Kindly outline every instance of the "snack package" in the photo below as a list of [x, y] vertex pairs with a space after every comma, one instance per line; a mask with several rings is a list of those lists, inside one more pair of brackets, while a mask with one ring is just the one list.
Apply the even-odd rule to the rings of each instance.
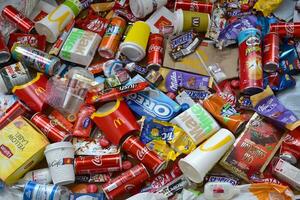
[[242, 200], [272, 200], [276, 199], [287, 200], [294, 200], [295, 198], [294, 194], [289, 187], [276, 184], [267, 183], [245, 184], [247, 185], [232, 186], [228, 183], [209, 183], [205, 185], [204, 194], [199, 197], [198, 200], [206, 200], [215, 199], [216, 196], [218, 196], [218, 199]]
[[255, 9], [262, 12], [264, 16], [268, 16], [274, 11], [275, 11], [282, 2], [282, 0], [259, 0], [255, 3], [254, 8]]
[[248, 174], [253, 172], [262, 173], [265, 169], [275, 153], [279, 148], [281, 144], [284, 137], [283, 132], [270, 124], [262, 117], [255, 113], [247, 124], [244, 131], [243, 131], [235, 142], [232, 148], [225, 155], [220, 162], [221, 165], [232, 173], [248, 182]]
[[180, 128], [176, 125], [168, 122], [165, 122], [153, 119], [145, 119], [145, 120], [142, 127], [140, 138], [142, 142], [146, 144], [152, 141], [153, 140], [162, 140], [170, 144], [173, 149], [177, 152], [181, 153], [188, 154], [196, 148], [195, 144], [192, 140], [189, 135], [188, 135]]
[[235, 108], [225, 101], [222, 97], [217, 94], [214, 94], [209, 97], [203, 101], [203, 107], [215, 117], [221, 124], [232, 132], [235, 133], [242, 129], [245, 122], [242, 116], [235, 109]]
[[255, 111], [261, 115], [270, 119], [277, 125], [284, 127], [290, 130], [294, 130], [296, 128], [300, 125], [300, 121], [296, 115], [291, 111], [289, 110], [282, 104], [279, 101], [275, 96], [271, 88], [269, 86], [262, 92], [257, 94], [250, 97], [254, 107]]

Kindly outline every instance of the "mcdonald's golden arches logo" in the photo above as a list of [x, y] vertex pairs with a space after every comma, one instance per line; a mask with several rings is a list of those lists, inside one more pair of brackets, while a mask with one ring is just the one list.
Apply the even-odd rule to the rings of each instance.
[[118, 118], [114, 120], [114, 124], [115, 128], [117, 128], [123, 124], [124, 124], [124, 121], [122, 119]]
[[36, 95], [40, 96], [38, 95], [44, 93], [45, 93], [45, 89], [42, 87], [37, 87], [35, 90]]

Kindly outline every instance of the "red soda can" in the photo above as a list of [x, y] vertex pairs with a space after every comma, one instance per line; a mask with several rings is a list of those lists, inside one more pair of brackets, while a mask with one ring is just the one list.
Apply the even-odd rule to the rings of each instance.
[[270, 25], [270, 32], [274, 32], [278, 33], [278, 36], [281, 37], [286, 37], [291, 38], [296, 37], [300, 37], [300, 22], [290, 23], [281, 22], [279, 23], [275, 23]]
[[75, 158], [75, 174], [79, 175], [82, 174], [89, 174], [104, 173], [116, 171], [121, 171], [122, 169], [122, 158], [121, 154], [107, 154], [109, 155], [95, 156], [82, 156]]
[[4, 36], [1, 34], [1, 30], [0, 33], [0, 59], [1, 57], [0, 61], [0, 65], [2, 63], [8, 62], [9, 61], [11, 56], [10, 53], [10, 52], [6, 44]]
[[263, 61], [263, 70], [267, 72], [274, 72], [278, 69], [279, 65], [279, 37], [277, 33], [273, 32], [272, 32], [268, 34], [264, 37]]
[[32, 116], [31, 121], [34, 124], [43, 132], [50, 141], [54, 142], [58, 142], [65, 141], [71, 138], [71, 135], [61, 127], [54, 122], [54, 121], [49, 119], [46, 115], [43, 114], [38, 112]]
[[180, 9], [188, 11], [192, 11], [197, 12], [206, 13], [210, 14], [212, 12], [213, 8], [213, 4], [209, 3], [206, 3], [194, 0], [176, 0], [175, 5], [175, 10]]
[[34, 27], [34, 22], [33, 22], [11, 5], [7, 5], [2, 11], [2, 16], [4, 16], [7, 20], [16, 25], [18, 29], [25, 33], [30, 33]]
[[149, 46], [147, 54], [147, 68], [158, 67], [158, 68], [162, 66], [163, 60], [163, 47], [164, 39], [163, 35], [159, 34], [151, 34], [149, 38], [149, 41], [148, 46]]
[[258, 93], [263, 90], [263, 78], [262, 61], [261, 38], [261, 33], [258, 29], [250, 28], [240, 32], [238, 36], [239, 50], [239, 71], [240, 85], [240, 89], [242, 93], [250, 95]]
[[4, 115], [0, 119], [0, 130], [6, 126], [8, 124], [19, 116], [24, 114], [30, 110], [23, 104], [19, 101], [17, 101], [12, 105], [10, 106]]
[[145, 166], [153, 171], [154, 174], [158, 174], [161, 170], [165, 168], [166, 162], [161, 158], [153, 151], [149, 150], [147, 146], [141, 142], [137, 136], [130, 136], [123, 142], [122, 147], [122, 149], [126, 151], [128, 154], [142, 162]]
[[144, 166], [144, 165], [140, 163], [129, 170], [123, 173], [119, 176], [106, 183], [102, 186], [103, 190], [103, 191], [108, 199], [114, 199], [124, 194], [124, 193], [131, 192], [138, 186], [148, 179], [150, 176], [147, 170]]

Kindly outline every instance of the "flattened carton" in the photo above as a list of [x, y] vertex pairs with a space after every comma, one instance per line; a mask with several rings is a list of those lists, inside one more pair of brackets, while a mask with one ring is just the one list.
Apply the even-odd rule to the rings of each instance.
[[36, 128], [35, 128], [24, 118], [20, 116], [10, 123], [0, 131], [0, 179], [8, 184], [12, 184], [16, 182], [20, 178], [36, 164], [43, 159], [45, 147], [50, 143], [45, 136]]

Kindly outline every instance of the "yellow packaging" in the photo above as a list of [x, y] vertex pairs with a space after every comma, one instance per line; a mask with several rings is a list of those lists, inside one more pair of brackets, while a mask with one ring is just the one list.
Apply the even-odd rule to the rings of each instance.
[[264, 16], [268, 16], [274, 11], [275, 11], [282, 2], [282, 0], [259, 0], [255, 3], [254, 8], [255, 9], [262, 12]]
[[36, 164], [44, 158], [44, 152], [45, 148], [49, 143], [46, 137], [36, 129], [24, 118], [19, 117], [10, 123], [0, 131], [0, 179], [4, 181], [7, 184], [12, 184], [17, 181]]

